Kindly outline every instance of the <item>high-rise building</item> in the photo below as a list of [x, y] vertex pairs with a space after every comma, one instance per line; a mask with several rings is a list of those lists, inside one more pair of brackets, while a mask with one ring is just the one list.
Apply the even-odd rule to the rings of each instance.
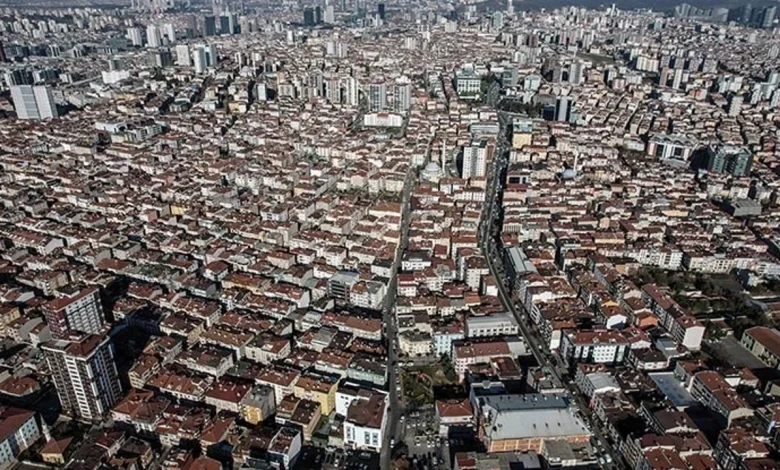
[[581, 84], [583, 80], [583, 76], [584, 64], [579, 61], [575, 61], [570, 65], [569, 70], [569, 83], [574, 84], [572, 85], [577, 85]]
[[369, 107], [369, 111], [373, 112], [386, 110], [387, 104], [387, 87], [385, 82], [377, 82], [369, 85], [368, 101]]
[[219, 17], [219, 31], [221, 35], [228, 35], [233, 34], [231, 27], [231, 19], [229, 15], [224, 15]]
[[748, 3], [748, 4], [743, 5], [739, 11], [739, 16], [738, 20], [740, 24], [746, 25], [750, 23], [753, 13], [753, 9], [752, 5]]
[[378, 3], [377, 6], [377, 14], [378, 16], [383, 22], [386, 21], [386, 14], [385, 3]]
[[150, 67], [165, 68], [174, 66], [173, 56], [169, 48], [162, 47], [148, 51], [147, 63]]
[[463, 147], [462, 166], [461, 177], [464, 179], [475, 177], [483, 177], [486, 175], [487, 165], [492, 149], [485, 139], [477, 141], [473, 141], [470, 145]]
[[776, 7], [772, 6], [770, 7], [766, 7], [763, 11], [761, 19], [761, 24], [759, 25], [763, 28], [772, 28], [776, 14]]
[[7, 57], [5, 51], [4, 45], [1, 40], [0, 43], [0, 63], [4, 63], [7, 62]]
[[176, 45], [176, 62], [178, 66], [188, 67], [192, 65], [191, 57], [191, 53], [188, 45], [184, 44]]
[[672, 88], [675, 89], [679, 89], [681, 88], [683, 79], [684, 71], [682, 68], [675, 68], [674, 71], [672, 83]]
[[411, 108], [411, 81], [405, 76], [396, 80], [393, 91], [393, 107], [395, 112], [401, 113], [405, 113]]
[[164, 32], [170, 44], [176, 41], [176, 36], [174, 26], [172, 23], [168, 23], [164, 25]]
[[203, 46], [198, 46], [193, 53], [193, 64], [196, 74], [201, 74], [205, 73], [208, 67], [207, 60], [206, 51]]
[[121, 397], [122, 392], [116, 367], [113, 348], [108, 337], [90, 334], [55, 340], [43, 344], [42, 349], [64, 413], [74, 418], [87, 421], [100, 421]]
[[328, 5], [325, 9], [324, 13], [324, 17], [323, 19], [325, 23], [331, 24], [335, 22], [335, 10], [333, 5]]
[[56, 118], [58, 117], [58, 112], [51, 88], [46, 86], [17, 85], [19, 86], [11, 86], [11, 95], [17, 114], [18, 119], [27, 120], [42, 120]]
[[707, 170], [711, 172], [722, 173], [729, 173], [736, 177], [749, 176], [752, 168], [753, 157], [751, 152], [747, 148], [733, 145], [710, 145], [707, 149], [707, 154], [708, 158], [707, 165]]
[[357, 106], [359, 103], [359, 84], [358, 80], [354, 77], [350, 77], [343, 78], [342, 83], [342, 87], [344, 90], [344, 97], [343, 101], [345, 105], [352, 106]]
[[202, 33], [203, 36], [215, 36], [217, 28], [216, 27], [216, 18], [213, 16], [203, 16]]
[[728, 115], [733, 117], [740, 115], [742, 105], [744, 101], [744, 96], [742, 95], [732, 94], [729, 98], [728, 103], [728, 107], [727, 111]]
[[566, 122], [570, 121], [571, 117], [573, 102], [572, 98], [568, 96], [561, 96], [556, 100], [555, 115], [555, 120], [558, 121]]
[[210, 44], [205, 47], [206, 59], [206, 63], [208, 67], [215, 66], [218, 62], [218, 55], [216, 47], [214, 44]]
[[29, 70], [21, 69], [14, 69], [16, 70], [9, 71], [4, 74], [4, 80], [7, 86], [10, 87], [17, 85], [30, 85], [34, 83], [34, 79], [33, 75]]
[[318, 5], [317, 5], [314, 10], [314, 24], [318, 24], [322, 23], [322, 8]]
[[147, 25], [147, 47], [154, 48], [162, 46], [162, 37], [159, 28], [155, 25]]
[[314, 11], [312, 8], [305, 8], [303, 12], [303, 22], [305, 26], [312, 26], [315, 24], [315, 20]]
[[136, 27], [132, 27], [127, 29], [127, 37], [131, 42], [133, 46], [143, 46], [143, 32], [141, 28]]
[[45, 304], [42, 309], [47, 323], [54, 338], [66, 338], [73, 332], [97, 334], [103, 331], [105, 319], [98, 289], [93, 287], [79, 290], [63, 291], [61, 296]]

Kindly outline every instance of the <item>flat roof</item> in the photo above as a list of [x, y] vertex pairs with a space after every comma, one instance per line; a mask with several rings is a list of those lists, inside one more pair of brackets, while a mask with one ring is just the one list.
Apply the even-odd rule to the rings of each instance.
[[682, 382], [676, 378], [673, 372], [658, 372], [647, 374], [650, 378], [658, 387], [665, 396], [678, 408], [682, 408], [694, 405], [697, 401], [692, 396], [684, 387]]

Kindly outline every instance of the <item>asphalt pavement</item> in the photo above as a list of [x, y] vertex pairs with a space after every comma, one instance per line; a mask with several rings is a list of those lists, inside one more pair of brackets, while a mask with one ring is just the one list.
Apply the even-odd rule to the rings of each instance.
[[[498, 110], [500, 130], [488, 188], [490, 192], [487, 196], [487, 202], [483, 216], [480, 245], [487, 259], [490, 272], [496, 282], [498, 292], [503, 304], [515, 317], [519, 325], [521, 333], [538, 364], [549, 364], [552, 354], [540, 346], [539, 338], [528, 330], [521, 314], [517, 309], [506, 289], [505, 280], [496, 267], [493, 256], [497, 249], [495, 245], [497, 234], [501, 233], [497, 223], [496, 210], [496, 201], [499, 191], [503, 191], [501, 181], [504, 167], [508, 164], [509, 143], [506, 139], [506, 126], [511, 125], [511, 119], [509, 114]], [[566, 384], [574, 401], [584, 413], [589, 408], [587, 402], [571, 382], [562, 380], [561, 375], [555, 366], [549, 368], [555, 386], [560, 387]], [[592, 420], [593, 425], [592, 432], [601, 442], [606, 450], [612, 457], [614, 463], [603, 465], [606, 469], [619, 468], [624, 468], [621, 461], [604, 436], [596, 421]]]

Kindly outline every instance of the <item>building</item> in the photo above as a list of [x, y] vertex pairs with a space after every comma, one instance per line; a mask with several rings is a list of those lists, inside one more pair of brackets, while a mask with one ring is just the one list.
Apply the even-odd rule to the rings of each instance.
[[521, 117], [513, 119], [512, 123], [513, 127], [512, 142], [512, 147], [515, 149], [519, 149], [525, 146], [529, 146], [532, 142], [533, 122], [530, 118]]
[[762, 211], [762, 206], [760, 202], [751, 199], [741, 198], [739, 199], [733, 199], [726, 202], [726, 209], [732, 216], [737, 217], [760, 216]]
[[160, 47], [163, 45], [161, 32], [159, 28], [155, 25], [148, 25], [146, 33], [147, 39], [147, 47], [154, 48]]
[[59, 339], [68, 337], [71, 332], [77, 332], [97, 334], [103, 331], [105, 319], [98, 289], [93, 287], [70, 291], [60, 290], [61, 296], [45, 304], [42, 310], [54, 338]]
[[468, 367], [473, 364], [488, 363], [492, 360], [500, 358], [514, 358], [528, 354], [525, 343], [519, 338], [506, 338], [474, 341], [466, 340], [456, 341], [452, 343], [452, 351], [454, 368], [459, 377], [463, 378]]
[[777, 329], [760, 326], [756, 326], [748, 329], [744, 332], [740, 342], [746, 348], [755, 356], [770, 367], [780, 370], [780, 333]]
[[327, 283], [328, 294], [332, 297], [341, 302], [346, 303], [350, 303], [350, 295], [353, 285], [359, 281], [359, 274], [357, 273], [345, 271], [341, 271], [332, 276]]
[[384, 111], [387, 107], [387, 85], [383, 82], [377, 82], [369, 84], [368, 97], [368, 101], [369, 111], [371, 112]]
[[175, 47], [176, 55], [176, 65], [184, 67], [188, 67], [192, 65], [192, 58], [190, 49], [187, 44], [180, 44]]
[[11, 86], [11, 95], [17, 115], [17, 118], [23, 120], [43, 120], [56, 118], [59, 116], [56, 104], [54, 100], [52, 89], [47, 86], [18, 85], [16, 86]]
[[574, 102], [572, 98], [568, 96], [561, 96], [556, 100], [555, 111], [555, 118], [554, 120], [562, 122], [571, 122], [573, 110]]
[[281, 468], [288, 469], [293, 468], [301, 451], [303, 439], [302, 430], [287, 426], [283, 426], [275, 435], [268, 446], [267, 457], [269, 461], [281, 464]]
[[474, 99], [478, 98], [481, 92], [481, 78], [475, 71], [473, 67], [466, 67], [464, 66], [455, 72], [455, 85], [458, 96], [462, 98], [470, 98]]
[[709, 145], [707, 151], [707, 170], [711, 172], [720, 173], [729, 173], [736, 177], [749, 176], [752, 167], [753, 157], [752, 153], [745, 147], [721, 144]]
[[194, 50], [192, 60], [193, 58], [193, 64], [196, 74], [203, 74], [206, 72], [208, 65], [205, 47], [199, 46]]
[[694, 139], [680, 135], [654, 134], [648, 141], [646, 148], [646, 153], [661, 160], [669, 160], [681, 162], [689, 162], [698, 145]]
[[43, 344], [42, 349], [59, 397], [63, 412], [77, 419], [87, 421], [101, 421], [105, 415], [121, 397], [122, 391], [115, 363], [113, 347], [108, 337], [102, 337], [88, 334], [72, 337], [67, 340], [59, 339]]
[[519, 328], [517, 321], [512, 314], [507, 312], [481, 316], [474, 316], [466, 318], [466, 337], [469, 338], [499, 336], [506, 336], [517, 335]]
[[131, 42], [133, 46], [139, 46], [137, 47], [143, 46], [144, 37], [142, 29], [137, 27], [127, 28], [127, 37]]
[[8, 468], [18, 455], [32, 445], [40, 436], [40, 428], [35, 412], [13, 407], [3, 406], [0, 409], [0, 468]]
[[482, 396], [475, 402], [478, 431], [488, 453], [493, 452], [511, 452], [532, 450], [541, 454], [546, 441], [563, 440], [573, 444], [587, 444], [591, 435], [582, 421], [570, 409], [565, 397], [555, 394], [499, 394]]
[[435, 403], [435, 414], [436, 420], [439, 426], [439, 435], [446, 438], [453, 433], [457, 433], [459, 429], [465, 430], [469, 428], [473, 428], [475, 422], [474, 415], [470, 401], [465, 399], [455, 399], [437, 400]]
[[379, 391], [372, 390], [367, 393], [359, 393], [351, 402], [347, 410], [344, 422], [344, 444], [353, 448], [380, 451], [384, 440], [384, 432], [387, 420], [388, 402], [387, 394]]
[[472, 142], [470, 145], [463, 147], [462, 156], [461, 177], [465, 179], [476, 177], [484, 177], [486, 174], [488, 162], [492, 156], [493, 146], [488, 144], [486, 139]]
[[266, 385], [258, 384], [240, 401], [240, 415], [242, 419], [252, 424], [257, 424], [262, 422], [275, 413], [276, 409], [276, 402], [274, 389]]
[[691, 395], [709, 409], [716, 413], [726, 423], [727, 427], [731, 425], [732, 421], [736, 419], [753, 415], [754, 411], [750, 406], [731, 386], [722, 375], [715, 371], [702, 371], [694, 374], [689, 387]]
[[393, 110], [397, 113], [406, 113], [411, 107], [411, 82], [406, 75], [397, 79], [396, 80], [393, 89]]
[[312, 373], [308, 373], [300, 377], [294, 385], [294, 396], [298, 398], [310, 400], [320, 404], [321, 412], [323, 416], [328, 416], [335, 407], [335, 399], [338, 382], [334, 377]]
[[630, 346], [630, 342], [617, 331], [613, 330], [600, 330], [596, 331], [583, 331], [569, 332], [563, 336], [561, 343], [561, 354], [569, 364], [582, 362], [612, 364], [622, 363]]

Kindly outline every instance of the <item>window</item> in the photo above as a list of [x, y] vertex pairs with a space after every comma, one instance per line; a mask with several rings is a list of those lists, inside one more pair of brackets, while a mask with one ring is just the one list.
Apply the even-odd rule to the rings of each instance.
[[370, 432], [366, 431], [364, 433], [364, 443], [367, 445], [371, 442], [370, 437]]
[[379, 440], [378, 433], [373, 433], [372, 438], [372, 445], [375, 447], [379, 447]]

